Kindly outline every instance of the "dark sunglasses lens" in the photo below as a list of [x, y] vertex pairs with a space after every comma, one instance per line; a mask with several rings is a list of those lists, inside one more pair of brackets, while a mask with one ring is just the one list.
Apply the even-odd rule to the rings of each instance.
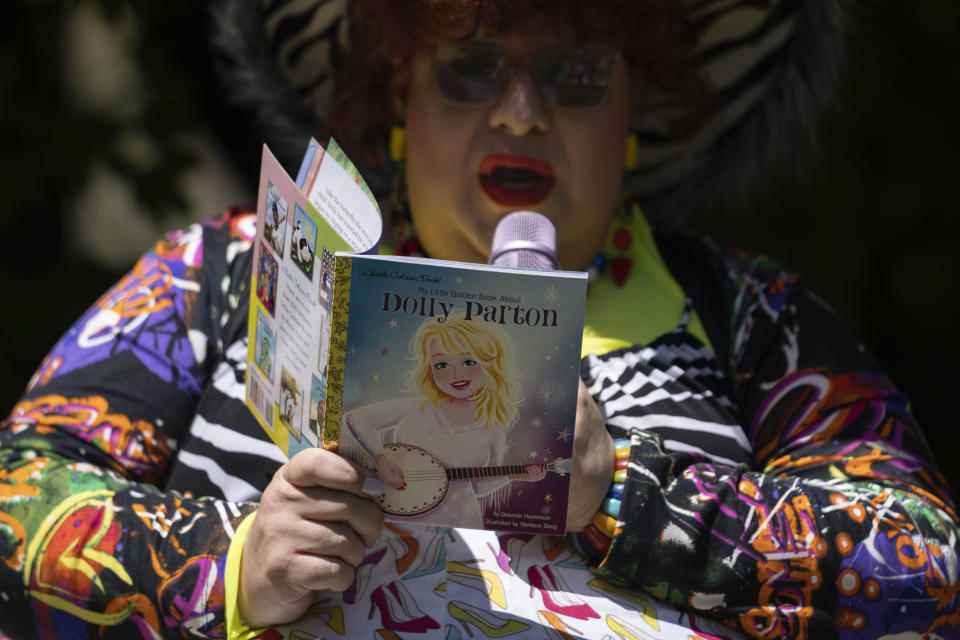
[[587, 108], [599, 104], [604, 97], [608, 88], [615, 59], [615, 54], [605, 51], [599, 51], [588, 49], [557, 49], [544, 53], [538, 60], [534, 72], [535, 79], [548, 100], [555, 105], [568, 108]]
[[487, 45], [483, 43], [466, 43], [442, 47], [437, 50], [435, 57], [437, 82], [440, 92], [448, 99], [459, 103], [476, 104], [487, 102], [495, 98], [499, 91], [499, 73], [502, 66], [503, 57], [499, 47]]

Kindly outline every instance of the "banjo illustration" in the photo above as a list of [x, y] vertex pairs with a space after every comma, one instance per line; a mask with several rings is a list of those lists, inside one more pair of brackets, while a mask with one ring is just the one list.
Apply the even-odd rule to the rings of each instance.
[[[522, 464], [514, 465], [447, 468], [430, 452], [418, 446], [403, 443], [383, 444], [384, 453], [402, 469], [407, 485], [404, 490], [397, 490], [385, 484], [384, 491], [374, 500], [387, 514], [412, 516], [424, 513], [436, 507], [446, 495], [450, 481], [501, 476], [526, 472], [526, 467]], [[572, 471], [572, 459], [555, 459], [544, 465], [547, 470], [565, 476]]]

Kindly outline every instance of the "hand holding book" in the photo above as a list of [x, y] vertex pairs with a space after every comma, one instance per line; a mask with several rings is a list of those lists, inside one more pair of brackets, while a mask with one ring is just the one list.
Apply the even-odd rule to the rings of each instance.
[[315, 447], [300, 452], [278, 470], [264, 492], [259, 507], [244, 542], [238, 605], [241, 618], [252, 627], [286, 623], [301, 617], [313, 600], [317, 590], [344, 591], [354, 582], [354, 569], [379, 537], [383, 524], [383, 513], [369, 498], [382, 489], [353, 463], [331, 452]]

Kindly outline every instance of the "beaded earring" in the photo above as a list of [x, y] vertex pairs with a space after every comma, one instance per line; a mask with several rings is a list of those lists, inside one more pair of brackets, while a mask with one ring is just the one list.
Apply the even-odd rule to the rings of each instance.
[[[589, 270], [593, 278], [608, 269], [611, 277], [618, 288], [623, 286], [632, 270], [633, 262], [629, 252], [633, 242], [633, 235], [630, 227], [637, 207], [631, 190], [625, 188], [621, 194], [617, 210], [602, 253], [596, 257]], [[636, 135], [631, 132], [626, 141], [624, 159], [624, 181], [637, 166], [638, 143]]]
[[391, 198], [391, 222], [396, 240], [395, 254], [403, 256], [423, 256], [424, 254], [413, 228], [407, 195], [405, 174], [406, 128], [401, 124], [396, 124], [391, 129], [389, 143], [389, 152], [391, 160], [395, 167]]
[[612, 279], [617, 287], [622, 287], [630, 274], [633, 264], [633, 260], [630, 256], [630, 250], [633, 240], [631, 225], [636, 206], [634, 201], [632, 192], [628, 189], [624, 189], [605, 248], [606, 260]]

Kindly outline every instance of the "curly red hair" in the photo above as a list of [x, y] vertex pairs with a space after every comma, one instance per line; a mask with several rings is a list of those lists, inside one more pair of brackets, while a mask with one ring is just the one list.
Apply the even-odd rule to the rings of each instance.
[[[575, 42], [599, 41], [619, 47], [630, 69], [635, 99], [645, 82], [651, 82], [677, 97], [690, 113], [703, 112], [704, 90], [686, 56], [693, 43], [692, 30], [682, 21], [677, 0], [477, 0], [353, 0], [351, 7], [350, 23], [351, 52], [337, 76], [337, 96], [330, 114], [333, 132], [351, 156], [366, 164], [383, 164], [388, 127], [396, 121], [393, 104], [393, 88], [398, 85], [402, 92], [407, 65], [414, 54], [433, 50], [439, 43], [471, 39], [478, 31], [493, 37], [512, 30], [554, 30], [572, 35]], [[690, 130], [688, 112], [685, 129]]]

